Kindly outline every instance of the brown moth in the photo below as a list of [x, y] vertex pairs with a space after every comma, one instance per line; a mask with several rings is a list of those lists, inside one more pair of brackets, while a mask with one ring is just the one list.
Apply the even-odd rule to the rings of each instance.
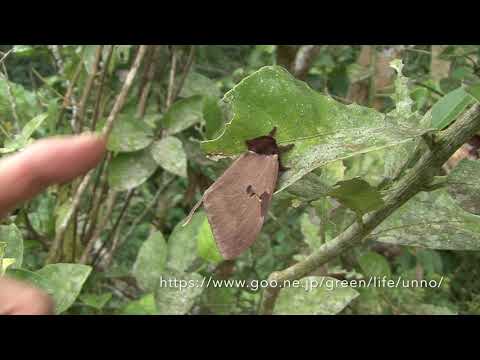
[[279, 172], [287, 169], [282, 166], [279, 157], [281, 152], [290, 149], [294, 144], [279, 148], [274, 137], [276, 127], [268, 135], [259, 137], [246, 141], [248, 151], [240, 156], [205, 192], [202, 198], [191, 211], [184, 225], [186, 225], [197, 208], [203, 203], [216, 243], [223, 258], [227, 260], [236, 258], [254, 243], [261, 229], [268, 211], [272, 195], [275, 189]]

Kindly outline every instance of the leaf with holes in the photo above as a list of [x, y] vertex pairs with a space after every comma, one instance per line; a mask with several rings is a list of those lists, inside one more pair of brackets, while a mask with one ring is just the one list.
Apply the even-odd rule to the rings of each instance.
[[222, 134], [216, 139], [205, 141], [201, 144], [203, 150], [211, 155], [232, 156], [246, 152], [245, 140], [268, 134], [273, 127], [277, 127], [276, 139], [279, 144], [295, 144], [295, 147], [285, 154], [283, 158], [285, 165], [291, 168], [281, 176], [277, 192], [286, 188], [314, 169], [325, 165], [336, 160], [347, 158], [360, 154], [401, 144], [421, 135], [428, 130], [406, 123], [398, 123], [372, 109], [353, 104], [346, 106], [314, 91], [303, 82], [297, 80], [281, 67], [269, 66], [261, 69], [244, 79], [225, 95], [224, 100], [232, 106], [233, 118], [226, 125]]

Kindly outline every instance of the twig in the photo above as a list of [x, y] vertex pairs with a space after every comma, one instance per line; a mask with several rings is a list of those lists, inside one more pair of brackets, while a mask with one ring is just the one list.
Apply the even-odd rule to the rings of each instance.
[[128, 231], [120, 243], [122, 243], [128, 239], [138, 225], [143, 219], [151, 210], [155, 205], [157, 203], [158, 199], [163, 191], [176, 179], [173, 177], [167, 182], [163, 185], [159, 187], [159, 188], [154, 196], [154, 197], [144, 210], [133, 222]]
[[117, 200], [118, 192], [113, 192], [108, 195], [107, 201], [107, 206], [104, 215], [100, 224], [94, 228], [95, 230], [91, 238], [89, 238], [88, 242], [84, 249], [80, 258], [80, 264], [86, 264], [88, 260], [88, 257], [93, 247], [96, 242], [100, 237], [102, 232], [107, 225], [108, 221], [111, 217], [116, 200]]
[[174, 99], [173, 98], [174, 94], [176, 66], [177, 62], [177, 50], [175, 46], [173, 46], [172, 53], [171, 66], [169, 78], [169, 83], [168, 87], [166, 105], [166, 109], [169, 109], [172, 104]]
[[141, 119], [144, 115], [146, 110], [147, 102], [150, 92], [152, 83], [156, 70], [156, 63], [160, 49], [160, 46], [155, 46], [153, 50], [154, 50], [147, 68], [146, 71], [145, 81], [141, 89], [140, 98], [137, 110], [137, 118]]
[[175, 90], [173, 97], [172, 102], [174, 102], [180, 93], [183, 87], [185, 81], [187, 77], [193, 63], [195, 55], [195, 47], [193, 44], [190, 49], [186, 65], [183, 69], [181, 78], [180, 79], [178, 85]]
[[107, 237], [97, 252], [92, 262], [92, 265], [95, 266], [100, 260], [102, 256], [102, 252], [106, 246], [110, 241], [112, 237], [118, 236], [118, 232], [122, 227], [125, 213], [129, 206], [135, 192], [135, 189], [132, 189], [127, 192], [126, 199], [118, 217], [113, 227], [110, 231]]
[[318, 45], [304, 45], [297, 51], [294, 62], [293, 67], [293, 75], [299, 79], [303, 80], [307, 78], [308, 73], [319, 53], [322, 47]]
[[103, 51], [103, 45], [99, 45], [96, 49], [94, 63], [93, 61], [91, 72], [87, 78], [83, 93], [78, 105], [77, 115], [75, 123], [75, 132], [79, 133], [82, 131], [84, 119], [85, 109], [86, 103], [90, 95], [97, 73], [99, 64], [101, 60]]
[[96, 101], [95, 103], [91, 126], [91, 131], [95, 131], [96, 125], [98, 121], [100, 114], [100, 105], [103, 94], [104, 84], [109, 65], [113, 54], [114, 45], [110, 45], [107, 55], [106, 60], [103, 65], [102, 73], [101, 75], [100, 82], [96, 96]]
[[[392, 188], [385, 198], [385, 206], [365, 216], [363, 225], [354, 223], [342, 233], [332, 240], [324, 244], [304, 260], [288, 268], [270, 275], [269, 280], [275, 280], [281, 285], [286, 281], [290, 281], [302, 278], [340, 254], [347, 249], [358, 244], [367, 236], [381, 223], [397, 209], [422, 190], [426, 184], [430, 183], [433, 177], [454, 152], [480, 130], [480, 104], [475, 104], [447, 129], [439, 133], [433, 150], [428, 149], [421, 157], [410, 171], [404, 174]], [[276, 298], [280, 289], [279, 287], [269, 287], [264, 290], [263, 297], [260, 307], [260, 314], [272, 314]]]
[[[107, 139], [113, 128], [114, 123], [126, 100], [126, 98], [135, 78], [146, 51], [147, 45], [141, 45], [139, 49], [135, 60], [130, 69], [126, 79], [112, 109], [102, 133], [105, 138]], [[63, 238], [74, 213], [78, 207], [83, 194], [86, 189], [94, 171], [92, 169], [83, 179], [78, 187], [73, 199], [72, 206], [64, 217], [63, 221], [60, 225], [57, 233], [47, 258], [47, 263], [51, 263], [55, 258]]]
[[[87, 213], [89, 214], [85, 222], [82, 230], [81, 237], [83, 243], [88, 243], [92, 236], [94, 230], [96, 226], [99, 211], [103, 196], [107, 193], [108, 187], [107, 174], [108, 176], [107, 170], [111, 160], [112, 155], [111, 152], [108, 152], [105, 159], [102, 164], [100, 171], [98, 183], [94, 187], [92, 191], [93, 197], [90, 208]], [[88, 232], [87, 229], [87, 224], [88, 226]]]

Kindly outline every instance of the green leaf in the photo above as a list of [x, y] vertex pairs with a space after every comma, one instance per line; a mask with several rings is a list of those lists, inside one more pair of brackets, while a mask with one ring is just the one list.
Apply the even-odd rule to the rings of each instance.
[[217, 98], [211, 97], [207, 97], [204, 102], [203, 113], [203, 117], [205, 121], [206, 132], [205, 133], [207, 139], [211, 139], [217, 136], [222, 128], [224, 123], [222, 109], [219, 104]]
[[441, 256], [436, 250], [422, 249], [416, 252], [416, 258], [419, 263], [423, 268], [428, 275], [434, 273], [441, 274], [443, 271], [443, 264]]
[[472, 96], [478, 101], [480, 101], [480, 83], [477, 83], [466, 87], [465, 89], [467, 93], [468, 93]]
[[24, 269], [19, 268], [15, 269], [7, 269], [7, 275], [12, 278], [16, 279], [20, 281], [25, 281], [33, 285], [46, 291], [48, 290], [47, 280], [41, 275], [31, 271]]
[[161, 282], [156, 291], [155, 296], [158, 313], [162, 315], [182, 315], [188, 313], [194, 304], [197, 297], [202, 293], [203, 289], [202, 285], [203, 277], [196, 273], [188, 273], [190, 274], [174, 271], [169, 271], [162, 275], [162, 279], [165, 283]]
[[440, 189], [430, 192], [421, 192], [397, 210], [376, 229], [373, 235], [377, 241], [394, 244], [424, 247], [434, 249], [461, 250], [480, 250], [480, 217], [466, 212], [460, 208], [444, 189]]
[[22, 234], [15, 224], [9, 225], [0, 225], [0, 241], [6, 244], [5, 252], [3, 255], [4, 259], [9, 258], [15, 259], [15, 263], [11, 265], [13, 269], [14, 268], [19, 268], [22, 266], [24, 249], [23, 238]]
[[87, 305], [96, 309], [96, 310], [100, 310], [105, 307], [105, 305], [109, 302], [112, 297], [112, 293], [95, 294], [91, 293], [86, 293], [88, 294], [83, 294], [79, 296], [79, 300], [86, 305]]
[[159, 314], [156, 307], [154, 294], [150, 293], [140, 298], [140, 299], [129, 302], [120, 312], [120, 314], [125, 315], [154, 315]]
[[16, 262], [16, 260], [12, 258], [2, 258], [0, 255], [0, 277], [4, 275], [7, 269]]
[[205, 217], [202, 225], [200, 226], [198, 235], [197, 242], [198, 253], [200, 257], [208, 261], [213, 263], [217, 263], [223, 260], [223, 258], [220, 253], [217, 246], [209, 223], [207, 218]]
[[[360, 294], [356, 291], [349, 287], [339, 283], [339, 280], [329, 277], [310, 276], [300, 280], [301, 287], [286, 287], [281, 289], [274, 308], [274, 314], [285, 315], [334, 315], [340, 312], [354, 299]], [[311, 290], [305, 290], [311, 287]]]
[[48, 117], [48, 113], [44, 113], [39, 115], [38, 115], [32, 119], [26, 124], [22, 130], [21, 134], [21, 138], [25, 141], [27, 141], [33, 134], [42, 124]]
[[161, 232], [157, 231], [152, 233], [146, 241], [144, 241], [139, 251], [133, 267], [132, 272], [142, 290], [150, 291], [154, 291], [161, 275], [165, 268], [167, 257], [167, 244]]
[[472, 160], [465, 159], [460, 162], [457, 165], [448, 175], [448, 192], [457, 202], [463, 209], [474, 214], [480, 215], [480, 183], [478, 180], [480, 177], [480, 162]]
[[384, 203], [381, 195], [379, 191], [371, 186], [369, 183], [362, 179], [358, 178], [354, 178], [352, 179], [338, 182], [328, 194], [330, 196], [335, 198], [345, 206], [353, 210], [358, 213], [363, 214], [380, 208]]
[[177, 138], [172, 136], [168, 136], [153, 143], [152, 148], [151, 146], [152, 155], [157, 164], [164, 169], [178, 176], [186, 178], [187, 176], [187, 157], [181, 141]]
[[429, 304], [404, 304], [403, 307], [406, 308], [409, 314], [418, 315], [458, 315], [458, 313], [446, 307]]
[[203, 75], [193, 71], [191, 71], [187, 76], [179, 96], [185, 98], [192, 97], [190, 96], [200, 95], [218, 98], [220, 95], [220, 90], [216, 85], [214, 81]]
[[309, 246], [312, 251], [317, 250], [322, 244], [322, 240], [320, 234], [320, 226], [321, 228], [320, 219], [316, 216], [308, 213], [304, 213], [300, 219], [300, 224], [302, 235], [303, 233], [304, 240]]
[[410, 93], [408, 87], [408, 78], [403, 75], [402, 70], [404, 65], [401, 59], [394, 59], [389, 65], [396, 70], [397, 74], [394, 84], [395, 92], [392, 98], [395, 101], [396, 109], [389, 114], [396, 116], [401, 117], [405, 119], [409, 118], [412, 114], [413, 101], [410, 96]]
[[182, 272], [186, 271], [195, 261], [198, 257], [197, 252], [197, 237], [206, 217], [205, 213], [199, 212], [194, 214], [189, 223], [183, 227], [184, 221], [177, 224], [173, 230], [168, 240], [168, 247], [167, 268], [176, 270]]
[[432, 107], [431, 114], [431, 126], [437, 129], [443, 129], [452, 123], [469, 105], [473, 103], [474, 99], [463, 87], [460, 87], [450, 92], [443, 97]]
[[26, 146], [34, 132], [37, 130], [48, 117], [48, 113], [45, 113], [38, 115], [32, 119], [25, 125], [20, 134], [16, 135], [12, 140], [5, 141], [5, 148], [0, 149], [0, 153], [7, 153], [16, 151]]
[[[121, 115], [117, 122], [116, 122], [108, 139], [107, 148], [108, 150], [116, 152], [133, 152], [144, 149], [152, 143], [154, 136], [153, 131], [143, 120], [135, 118], [130, 115]], [[99, 129], [103, 128], [103, 123], [99, 123]]]
[[42, 287], [53, 297], [55, 304], [55, 312], [59, 314], [67, 310], [74, 302], [78, 296], [82, 288], [92, 269], [90, 266], [78, 264], [59, 263], [47, 265], [35, 273], [44, 279], [44, 284]]
[[230, 315], [236, 311], [237, 309], [238, 298], [237, 289], [226, 287], [212, 287], [212, 286], [205, 289], [206, 301], [205, 305], [207, 306], [210, 311], [217, 315]]
[[192, 97], [180, 100], [175, 102], [164, 116], [162, 119], [162, 125], [166, 132], [167, 135], [172, 135], [180, 132], [190, 127], [195, 124], [203, 121], [203, 108], [204, 98], [201, 96], [192, 96]]
[[224, 101], [232, 105], [233, 117], [226, 125], [223, 134], [214, 140], [202, 142], [201, 147], [206, 153], [227, 156], [233, 156], [246, 151], [245, 140], [268, 134], [276, 125], [277, 129], [276, 139], [279, 144], [295, 144], [294, 148], [284, 154], [283, 161], [290, 169], [281, 176], [277, 192], [281, 191], [295, 182], [314, 169], [336, 160], [342, 159], [403, 143], [428, 131], [404, 123], [398, 124], [377, 111], [354, 104], [346, 106], [316, 92], [310, 88], [303, 82], [297, 80], [283, 68], [275, 66], [263, 68], [244, 79], [225, 95]]
[[152, 156], [150, 147], [146, 149], [131, 153], [123, 153], [116, 156], [111, 162], [108, 175], [108, 183], [112, 190], [117, 191], [123, 191], [132, 189], [142, 184], [154, 173], [158, 166]]
[[391, 272], [389, 263], [385, 257], [375, 252], [370, 251], [360, 257], [358, 261], [364, 275], [371, 277], [380, 277], [384, 276], [389, 277], [391, 276]]
[[33, 55], [35, 49], [32, 46], [28, 45], [14, 45], [13, 48], [13, 53], [14, 53], [18, 56], [23, 56], [28, 57]]

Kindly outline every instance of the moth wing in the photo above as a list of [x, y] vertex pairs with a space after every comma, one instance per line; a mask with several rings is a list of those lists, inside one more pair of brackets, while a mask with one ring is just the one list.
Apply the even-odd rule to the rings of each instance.
[[[276, 185], [279, 167], [277, 155], [264, 155], [248, 152], [237, 159], [225, 172], [205, 193], [203, 199], [204, 207], [217, 244], [222, 256], [226, 259], [232, 259], [238, 256], [254, 243], [262, 227], [270, 201]], [[250, 193], [247, 188], [253, 189], [254, 194]]]

